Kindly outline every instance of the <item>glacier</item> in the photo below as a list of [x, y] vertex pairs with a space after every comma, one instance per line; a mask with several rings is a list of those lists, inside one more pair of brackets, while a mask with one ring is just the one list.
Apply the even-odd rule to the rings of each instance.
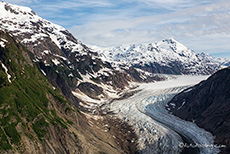
[[176, 75], [172, 75], [169, 79], [165, 81], [161, 81], [153, 83], [145, 83], [139, 84], [138, 88], [140, 91], [132, 96], [121, 100], [116, 100], [106, 106], [114, 112], [116, 116], [122, 119], [132, 125], [135, 130], [135, 132], [138, 136], [138, 147], [141, 153], [151, 153], [155, 154], [164, 153], [169, 153], [176, 154], [181, 153], [183, 149], [181, 145], [183, 142], [181, 135], [186, 138], [192, 140], [193, 143], [200, 146], [199, 151], [202, 154], [209, 154], [218, 153], [218, 148], [209, 147], [214, 145], [214, 138], [212, 134], [198, 127], [195, 123], [186, 121], [174, 116], [167, 111], [165, 107], [168, 102], [178, 93], [187, 88], [199, 82], [208, 78], [208, 76]]

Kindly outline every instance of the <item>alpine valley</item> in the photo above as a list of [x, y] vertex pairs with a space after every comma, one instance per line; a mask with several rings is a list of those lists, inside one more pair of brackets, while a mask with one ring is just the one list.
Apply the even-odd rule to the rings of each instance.
[[[220, 109], [226, 108], [222, 105], [229, 106], [229, 90], [222, 87], [230, 83], [228, 79], [219, 81], [218, 77], [229, 76], [228, 68], [230, 61], [226, 59], [218, 59], [204, 53], [198, 54], [173, 39], [166, 39], [156, 43], [126, 45], [110, 48], [89, 47], [77, 39], [67, 30], [40, 17], [29, 8], [0, 2], [0, 153], [29, 153], [78, 154], [127, 153], [184, 153], [188, 152], [199, 153], [211, 153], [226, 152], [229, 147], [229, 137], [224, 138], [220, 131], [229, 130], [229, 119], [222, 121], [228, 112], [221, 113]], [[223, 149], [217, 148], [202, 148], [190, 149], [180, 146], [182, 142], [187, 143], [213, 144], [216, 142], [228, 146]], [[190, 89], [188, 88], [213, 75], [209, 79]], [[218, 111], [212, 112], [213, 106], [218, 106]], [[190, 103], [191, 97], [200, 99]], [[212, 118], [221, 121], [211, 123]], [[210, 95], [209, 100], [202, 100]], [[195, 123], [186, 121], [194, 119]], [[223, 103], [219, 105], [217, 99]], [[200, 101], [205, 103], [200, 106]], [[184, 94], [186, 88], [188, 93]], [[222, 68], [227, 68], [218, 72]], [[215, 87], [220, 91], [215, 91]], [[186, 100], [186, 105], [182, 100]], [[218, 119], [217, 114], [222, 120]]]

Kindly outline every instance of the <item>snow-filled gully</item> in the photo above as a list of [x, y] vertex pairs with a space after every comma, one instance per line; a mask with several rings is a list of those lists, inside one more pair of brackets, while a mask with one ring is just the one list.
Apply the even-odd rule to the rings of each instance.
[[[139, 88], [143, 90], [130, 97], [122, 100], [117, 100], [110, 104], [109, 107], [118, 116], [133, 126], [137, 135], [139, 136], [138, 145], [141, 153], [162, 154], [174, 154], [181, 153], [183, 149], [184, 145], [183, 143], [186, 138], [193, 145], [200, 146], [198, 150], [193, 150], [197, 153], [208, 154], [218, 153], [218, 149], [210, 147], [210, 146], [214, 145], [214, 139], [212, 134], [200, 128], [191, 122], [185, 121], [168, 113], [168, 112], [165, 108], [166, 103], [176, 94], [187, 88], [192, 85], [196, 84], [202, 80], [207, 78], [207, 76], [176, 76], [176, 78], [167, 81], [159, 82], [148, 84], [141, 84]], [[191, 146], [190, 149], [194, 149]]]

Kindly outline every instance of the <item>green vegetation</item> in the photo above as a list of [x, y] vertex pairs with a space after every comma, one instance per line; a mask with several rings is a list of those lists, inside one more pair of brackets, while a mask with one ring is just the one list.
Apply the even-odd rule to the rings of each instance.
[[[52, 100], [57, 102], [61, 104], [66, 112], [73, 110], [68, 106], [70, 103], [64, 99], [64, 97], [58, 94], [58, 90], [53, 90], [52, 86], [49, 82], [40, 72], [37, 67], [33, 64], [29, 58], [29, 54], [27, 50], [20, 44], [16, 43], [16, 41], [7, 34], [0, 31], [0, 36], [8, 40], [8, 44], [5, 49], [0, 47], [0, 61], [8, 68], [8, 72], [11, 76], [12, 83], [9, 83], [7, 76], [4, 70], [0, 64], [0, 150], [7, 150], [12, 149], [12, 145], [20, 146], [21, 137], [22, 133], [32, 139], [35, 131], [37, 136], [40, 141], [44, 140], [47, 132], [47, 128], [51, 125], [59, 126], [66, 129], [68, 128], [68, 124], [72, 124], [72, 122], [67, 119], [62, 119], [57, 115], [56, 110], [52, 109], [53, 104], [51, 104], [51, 100], [47, 97], [50, 96]], [[22, 127], [22, 129], [15, 129], [19, 127]], [[19, 130], [24, 130], [20, 133]], [[29, 129], [32, 128], [33, 130]]]
[[50, 89], [49, 91], [55, 99], [65, 105], [66, 104], [68, 104], [68, 101], [65, 100], [64, 97], [56, 93], [54, 90]]
[[6, 86], [9, 85], [9, 84], [6, 73], [2, 70], [0, 70], [0, 87]]
[[74, 110], [69, 107], [66, 107], [65, 112], [66, 113], [71, 112], [69, 111], [73, 111]]
[[7, 150], [12, 149], [12, 147], [9, 143], [9, 139], [8, 141], [6, 134], [5, 136], [5, 133], [1, 127], [0, 129], [0, 150]]
[[11, 141], [11, 143], [15, 144], [19, 144], [20, 142], [20, 138], [21, 138], [19, 134], [16, 129], [16, 125], [17, 124], [13, 123], [9, 125], [8, 125], [4, 128], [5, 132], [10, 139]]
[[60, 126], [66, 129], [68, 128], [67, 125], [67, 124], [64, 120], [57, 116], [57, 114], [55, 110], [51, 110], [51, 112], [53, 116], [52, 123], [56, 124], [60, 124]]
[[74, 123], [66, 118], [65, 118], [68, 124], [73, 125]]
[[49, 124], [46, 122], [44, 118], [41, 119], [37, 121], [33, 124], [33, 128], [39, 139], [42, 140], [42, 139], [46, 133], [47, 132], [45, 128], [46, 126], [47, 128]]

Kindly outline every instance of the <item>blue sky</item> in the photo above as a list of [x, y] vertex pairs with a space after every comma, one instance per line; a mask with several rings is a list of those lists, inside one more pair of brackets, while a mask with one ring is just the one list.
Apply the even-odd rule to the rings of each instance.
[[147, 43], [154, 42], [154, 43], [166, 38], [173, 38], [182, 43], [196, 52], [205, 52], [217, 57], [223, 57], [230, 58], [230, 47], [229, 43], [230, 37], [230, 0], [64, 0], [6, 0], [6, 2], [19, 5], [27, 6], [31, 8], [40, 16], [64, 27], [74, 34], [73, 35], [84, 43], [90, 45], [95, 45], [103, 47], [114, 46], [132, 43]]

